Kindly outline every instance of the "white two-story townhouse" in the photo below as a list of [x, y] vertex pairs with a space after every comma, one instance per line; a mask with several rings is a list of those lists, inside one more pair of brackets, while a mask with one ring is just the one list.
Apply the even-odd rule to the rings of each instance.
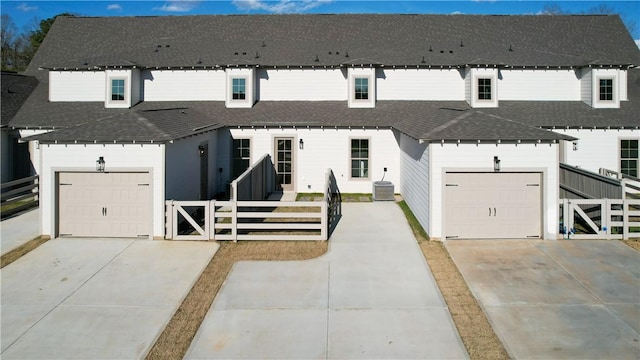
[[38, 77], [39, 85], [10, 124], [29, 141], [33, 165], [41, 177], [42, 233], [51, 236], [119, 236], [164, 237], [164, 201], [210, 199], [226, 192], [231, 181], [267, 153], [273, 159], [280, 189], [293, 192], [322, 192], [326, 168], [331, 168], [343, 193], [372, 193], [372, 183], [382, 179], [392, 182], [432, 238], [557, 238], [560, 161], [596, 171], [601, 167], [637, 176], [638, 152], [640, 53], [618, 16], [316, 15], [119, 17], [113, 18], [58, 17], [26, 73]]

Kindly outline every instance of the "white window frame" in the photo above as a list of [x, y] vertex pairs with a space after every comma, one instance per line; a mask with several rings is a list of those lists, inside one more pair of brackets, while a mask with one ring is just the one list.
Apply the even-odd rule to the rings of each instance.
[[[374, 108], [376, 101], [376, 86], [375, 82], [376, 76], [376, 69], [372, 67], [368, 67], [366, 68], [348, 68], [348, 106], [351, 108]], [[367, 90], [368, 99], [356, 99], [356, 81], [359, 79], [367, 79]]]
[[[498, 70], [491, 68], [471, 68], [468, 73], [469, 78], [467, 81], [468, 90], [467, 100], [472, 107], [477, 108], [493, 108], [498, 107], [499, 102], [498, 99]], [[489, 79], [491, 83], [490, 91], [491, 99], [480, 99], [479, 95], [480, 81], [482, 79]]]
[[[476, 89], [475, 100], [479, 102], [493, 102], [495, 99], [495, 95], [494, 88], [495, 86], [493, 77], [489, 76], [478, 76], [476, 79], [476, 85], [475, 83]], [[488, 99], [484, 98], [480, 98], [481, 93], [480, 88], [480, 84], [481, 80], [488, 80], [490, 81], [489, 90], [489, 95], [490, 97]], [[486, 84], [481, 86], [486, 87]]]
[[[243, 76], [233, 76], [231, 78], [230, 101], [237, 102], [242, 102], [247, 101], [248, 97], [247, 90], [247, 78]], [[234, 82], [237, 80], [243, 80], [244, 93], [243, 91], [244, 98], [242, 99], [236, 99], [234, 98], [235, 92], [235, 86]]]
[[[372, 142], [370, 137], [349, 137], [348, 149], [349, 153], [349, 160], [348, 164], [349, 168], [349, 180], [365, 181], [369, 181], [371, 179], [372, 159], [371, 152], [372, 146]], [[366, 171], [367, 175], [363, 177], [359, 176], [353, 176], [353, 169], [352, 163], [354, 159], [352, 156], [353, 149], [352, 144], [353, 140], [367, 140], [367, 162]], [[354, 158], [360, 160], [365, 158]]]
[[[616, 81], [615, 77], [611, 76], [600, 76], [596, 78], [596, 82], [595, 86], [597, 91], [596, 92], [596, 102], [601, 103], [613, 103], [617, 101]], [[611, 99], [601, 99], [601, 87], [600, 82], [604, 80], [611, 80]]]
[[[245, 140], [249, 140], [249, 145], [248, 150], [249, 148], [248, 166], [247, 168], [251, 167], [252, 163], [251, 156], [252, 158], [252, 151], [253, 141], [251, 137], [233, 137], [231, 143], [231, 171], [232, 177], [236, 174], [235, 163], [236, 158], [235, 153], [236, 148], [234, 144], [236, 140], [240, 141]], [[244, 157], [240, 153], [240, 159], [244, 160]], [[243, 173], [238, 173], [237, 176], [241, 175]], [[235, 178], [231, 179], [234, 180]]]
[[[636, 160], [636, 178], [640, 173], [640, 154], [634, 158], [635, 157], [622, 157], [622, 141], [634, 141], [638, 142], [638, 146], [640, 147], [640, 138], [622, 137], [624, 138], [619, 138], [618, 145], [618, 170], [621, 175], [622, 173], [622, 160]], [[639, 151], [640, 153], [640, 148]]]
[[[107, 102], [109, 104], [117, 104], [119, 105], [124, 104], [128, 104], [130, 93], [128, 83], [128, 78], [120, 76], [114, 76], [108, 78], [108, 92], [107, 97], [108, 95]], [[122, 100], [113, 100], [113, 81], [123, 81], [124, 85], [123, 89], [124, 91], [124, 95]]]

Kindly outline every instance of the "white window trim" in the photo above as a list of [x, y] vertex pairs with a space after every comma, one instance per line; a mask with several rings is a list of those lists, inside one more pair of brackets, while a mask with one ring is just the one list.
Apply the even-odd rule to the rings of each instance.
[[[236, 103], [236, 102], [240, 103], [248, 101], [250, 97], [248, 93], [249, 84], [248, 83], [248, 78], [245, 76], [231, 76], [230, 81], [229, 97], [229, 101]], [[244, 80], [244, 87], [245, 93], [244, 91], [245, 98], [243, 99], [234, 99], [233, 96], [234, 92], [233, 85], [234, 80]]]
[[[607, 75], [603, 75], [601, 76], [596, 76], [595, 79], [594, 88], [595, 92], [594, 97], [594, 102], [598, 104], [619, 104], [618, 95], [617, 80], [615, 76]], [[600, 100], [600, 80], [612, 80], [612, 100]]]
[[[255, 73], [254, 69], [250, 68], [244, 69], [225, 69], [226, 76], [225, 85], [225, 106], [228, 108], [250, 108], [253, 106], [255, 99], [255, 82], [254, 84]], [[233, 99], [233, 79], [244, 79], [245, 83], [245, 99]]]
[[[492, 76], [477, 76], [475, 79], [475, 91], [476, 89], [475, 97], [475, 101], [480, 102], [494, 102], [495, 100], [495, 84], [494, 77]], [[490, 90], [490, 99], [480, 99], [480, 84], [479, 84], [481, 80], [489, 80], [491, 81]]]
[[[232, 137], [231, 142], [231, 160], [230, 173], [233, 175], [235, 171], [234, 166], [234, 159], [235, 161], [234, 153], [235, 149], [234, 144], [234, 140], [249, 140], [249, 166], [250, 168], [253, 164], [253, 137], [249, 136], [242, 136], [238, 137]], [[230, 179], [233, 180], [235, 179]]]
[[[130, 99], [131, 93], [129, 86], [129, 81], [128, 77], [124, 76], [113, 76], [108, 78], [108, 82], [107, 101], [108, 104], [119, 105], [128, 104]], [[114, 80], [124, 80], [124, 100], [112, 100], [113, 90], [113, 86], [112, 84]]]
[[[348, 168], [349, 180], [358, 181], [369, 181], [373, 178], [371, 177], [372, 161], [372, 142], [371, 137], [365, 136], [354, 136], [348, 138], [348, 149], [349, 153], [348, 164]], [[352, 177], [352, 167], [351, 163], [353, 159], [351, 155], [352, 154], [352, 150], [351, 146], [352, 140], [368, 140], [368, 154], [367, 177]]]
[[[621, 163], [623, 159], [621, 155], [622, 147], [622, 141], [627, 140], [633, 140], [638, 141], [640, 147], [640, 138], [636, 137], [619, 137], [618, 140], [618, 147], [617, 156], [618, 160], [617, 165], [617, 170], [621, 177], [622, 173], [622, 163]], [[640, 153], [639, 151], [639, 155], [636, 159], [638, 162], [638, 175], [640, 175]], [[626, 159], [634, 159], [632, 158], [623, 158]]]
[[[348, 81], [348, 106], [351, 108], [374, 108], [376, 101], [376, 72], [375, 68], [349, 68]], [[355, 94], [355, 85], [356, 79], [363, 79], [366, 78], [368, 83], [368, 99], [356, 99]]]

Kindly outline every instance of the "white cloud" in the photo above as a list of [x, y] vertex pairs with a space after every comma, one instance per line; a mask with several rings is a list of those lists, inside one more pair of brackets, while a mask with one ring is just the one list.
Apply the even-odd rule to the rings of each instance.
[[163, 6], [159, 7], [155, 7], [154, 10], [158, 10], [168, 12], [188, 12], [192, 10], [198, 6], [201, 2], [201, 0], [177, 0], [166, 2]]
[[639, 49], [640, 47], [640, 39], [636, 39], [635, 42], [638, 47]]
[[283, 14], [284, 13], [299, 13], [333, 2], [333, 0], [280, 0], [276, 1], [256, 0], [233, 0], [232, 3], [240, 10], [252, 11], [253, 10], [261, 10], [273, 13]]
[[122, 6], [119, 4], [111, 4], [107, 6], [107, 10], [121, 11], [122, 10]]
[[452, 15], [460, 15], [464, 14], [463, 12], [459, 11], [455, 11], [449, 14]]
[[38, 7], [36, 6], [29, 6], [25, 3], [20, 3], [16, 8], [21, 11], [26, 12], [34, 11], [38, 10]]

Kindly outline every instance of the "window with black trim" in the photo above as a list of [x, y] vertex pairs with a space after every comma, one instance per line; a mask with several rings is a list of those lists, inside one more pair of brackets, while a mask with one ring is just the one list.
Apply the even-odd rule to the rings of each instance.
[[245, 100], [246, 98], [246, 80], [243, 78], [236, 78], [232, 79], [232, 99], [235, 100]]
[[232, 171], [233, 179], [235, 179], [243, 173], [250, 165], [250, 139], [246, 138], [240, 139], [233, 139], [232, 160]]
[[478, 100], [491, 100], [492, 98], [492, 91], [491, 78], [478, 78]]
[[355, 81], [354, 85], [355, 93], [355, 100], [368, 100], [369, 98], [369, 79], [367, 78], [355, 78], [354, 81]]
[[112, 79], [111, 82], [111, 100], [114, 101], [124, 101], [125, 99], [125, 80], [123, 79]]
[[613, 101], [613, 79], [599, 79], [599, 100], [602, 101]]
[[369, 178], [369, 139], [351, 139], [351, 178]]
[[620, 151], [620, 173], [631, 176], [638, 177], [639, 146], [639, 140], [621, 140]]

